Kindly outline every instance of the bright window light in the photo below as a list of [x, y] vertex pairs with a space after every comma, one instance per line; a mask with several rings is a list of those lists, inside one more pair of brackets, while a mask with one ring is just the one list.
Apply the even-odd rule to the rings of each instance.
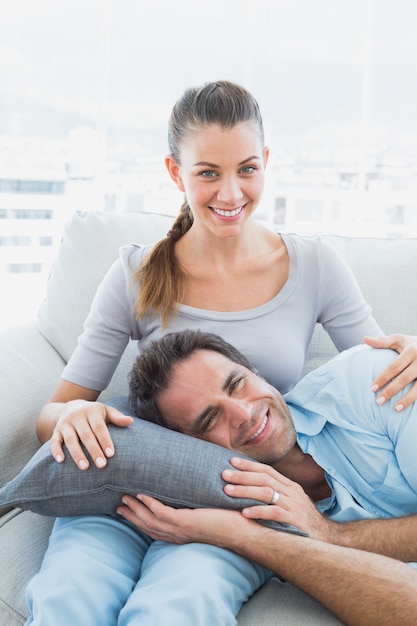
[[157, 211], [176, 215], [182, 199], [164, 169], [167, 121], [173, 104], [186, 87], [218, 79], [230, 79], [249, 87], [261, 105], [271, 154], [267, 172], [267, 185], [258, 217], [278, 230], [386, 237], [417, 237], [417, 82], [415, 78], [417, 4], [412, 0], [273, 0], [213, 0], [209, 3], [196, 0], [15, 0], [3, 5], [0, 26], [0, 288], [7, 297], [0, 314], [0, 327], [36, 316], [64, 225], [74, 211]]

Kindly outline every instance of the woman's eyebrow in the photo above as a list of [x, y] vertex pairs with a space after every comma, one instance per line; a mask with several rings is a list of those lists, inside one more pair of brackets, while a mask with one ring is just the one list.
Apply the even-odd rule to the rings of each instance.
[[[206, 161], [200, 161], [193, 164], [194, 167], [199, 167], [203, 166], [208, 167], [215, 169], [219, 167], [219, 165], [217, 164]], [[244, 165], [244, 164], [253, 160], [260, 160], [260, 156], [254, 155], [245, 159], [239, 163], [237, 164], [240, 166]]]
[[255, 155], [253, 155], [239, 163], [238, 165], [241, 166], [250, 161], [255, 160], [261, 160], [259, 156]]
[[205, 161], [200, 161], [193, 164], [194, 167], [201, 166], [209, 167], [214, 169], [220, 167], [216, 164]]

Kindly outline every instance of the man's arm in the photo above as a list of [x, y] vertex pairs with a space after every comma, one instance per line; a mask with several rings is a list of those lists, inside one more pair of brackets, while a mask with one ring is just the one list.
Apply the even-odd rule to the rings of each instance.
[[398, 518], [373, 520], [373, 519], [339, 523], [331, 522], [327, 523], [327, 530], [321, 539], [343, 547], [349, 547], [376, 553], [406, 562], [417, 562], [417, 515]]
[[417, 515], [387, 519], [367, 519], [348, 522], [334, 522], [322, 515], [300, 485], [296, 482], [284, 476], [268, 465], [236, 457], [230, 461], [239, 471], [228, 469], [221, 474], [226, 482], [225, 492], [232, 497], [252, 498], [266, 503], [270, 501], [275, 490], [281, 495], [275, 506], [252, 506], [242, 511], [245, 518], [269, 520], [292, 525], [304, 531], [312, 538], [337, 545], [381, 554], [405, 562], [417, 562]]
[[292, 583], [309, 594], [333, 612], [348, 626], [398, 626], [413, 626], [417, 621], [417, 572], [410, 567], [396, 560], [380, 555], [330, 544], [309, 538], [272, 530], [243, 517], [239, 512], [209, 509], [173, 509], [148, 496], [141, 496], [141, 502], [127, 495], [124, 500], [126, 506], [117, 509], [121, 515], [153, 538], [174, 543], [200, 542], [212, 544], [231, 550], [272, 570], [280, 577]]
[[325, 543], [318, 541], [271, 530], [261, 527], [248, 532], [238, 547], [229, 547], [241, 555], [259, 562], [312, 596], [333, 612], [345, 623], [352, 626], [370, 626], [384, 624], [384, 626], [410, 625], [417, 622], [417, 572], [408, 566], [395, 560], [379, 555]]

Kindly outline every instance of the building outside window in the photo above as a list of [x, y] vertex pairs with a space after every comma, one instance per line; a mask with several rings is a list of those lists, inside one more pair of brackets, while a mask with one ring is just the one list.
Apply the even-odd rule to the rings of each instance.
[[267, 187], [257, 216], [277, 230], [386, 237], [417, 237], [417, 86], [415, 60], [417, 56], [417, 6], [413, 0], [279, 0], [212, 0], [209, 5], [201, 0], [87, 0], [17, 0], [2, 7], [0, 37], [0, 287], [6, 295], [0, 326], [35, 316], [44, 293], [47, 277], [66, 223], [74, 211], [136, 211], [177, 213], [182, 199], [164, 169], [167, 121], [173, 104], [186, 87], [221, 78], [238, 81], [252, 91], [261, 105], [271, 155], [267, 172]]

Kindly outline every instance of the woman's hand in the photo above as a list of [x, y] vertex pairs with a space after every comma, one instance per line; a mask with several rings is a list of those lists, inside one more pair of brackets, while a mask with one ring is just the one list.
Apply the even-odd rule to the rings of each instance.
[[[227, 495], [234, 497], [252, 498], [270, 506], [256, 505], [243, 509], [242, 515], [248, 519], [270, 520], [285, 524], [290, 524], [307, 533], [310, 537], [328, 542], [333, 540], [334, 524], [320, 514], [314, 503], [299, 484], [287, 478], [268, 465], [237, 457], [231, 459], [231, 463], [238, 471], [228, 469], [223, 471], [222, 476], [227, 483], [224, 490]], [[275, 492], [279, 494], [278, 499], [273, 500]]]
[[114, 447], [107, 426], [108, 422], [121, 427], [127, 427], [133, 422], [133, 418], [125, 415], [116, 409], [99, 402], [92, 402], [84, 400], [72, 400], [64, 403], [50, 403], [49, 410], [53, 410], [54, 404], [58, 414], [56, 422], [50, 441], [51, 452], [57, 462], [61, 463], [66, 458], [63, 449], [64, 444], [73, 460], [81, 470], [88, 469], [89, 463], [88, 454], [98, 468], [104, 467], [107, 463], [107, 458], [114, 456]]
[[400, 354], [391, 365], [387, 368], [381, 374], [373, 383], [371, 390], [375, 392], [382, 390], [377, 396], [376, 402], [381, 405], [407, 386], [410, 383], [415, 382], [405, 395], [395, 405], [395, 410], [400, 412], [414, 402], [417, 398], [417, 337], [399, 334], [375, 338], [371, 337], [365, 337], [364, 342], [368, 345], [374, 348], [389, 348], [396, 351]]

